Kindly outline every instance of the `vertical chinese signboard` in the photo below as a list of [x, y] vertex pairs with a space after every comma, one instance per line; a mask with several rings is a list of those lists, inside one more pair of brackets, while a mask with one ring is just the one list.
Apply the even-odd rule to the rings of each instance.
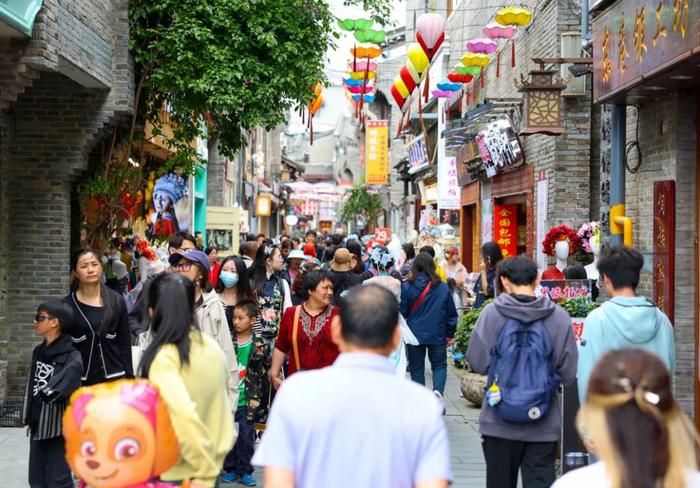
[[456, 157], [446, 157], [444, 158], [439, 158], [438, 165], [438, 210], [455, 210], [460, 208], [460, 197], [458, 180], [457, 176]]
[[389, 163], [388, 158], [388, 124], [387, 120], [366, 120], [366, 141], [365, 146], [366, 154], [365, 158], [366, 166], [366, 184], [373, 185], [384, 185], [388, 184]]
[[656, 305], [668, 316], [670, 321], [674, 323], [675, 251], [675, 181], [656, 181], [654, 185], [654, 202], [653, 247], [654, 252], [653, 265], [653, 294]]
[[511, 257], [517, 255], [517, 205], [493, 205], [493, 220], [494, 240], [499, 244], [504, 258]]

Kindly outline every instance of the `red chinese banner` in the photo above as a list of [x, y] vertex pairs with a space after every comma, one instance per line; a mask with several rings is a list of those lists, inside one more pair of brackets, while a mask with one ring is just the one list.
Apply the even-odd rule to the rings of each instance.
[[493, 217], [494, 241], [498, 243], [501, 249], [504, 258], [515, 256], [517, 253], [517, 205], [494, 205], [493, 210]]
[[655, 303], [668, 317], [672, 324], [674, 320], [675, 255], [675, 180], [659, 181], [654, 183], [654, 212], [653, 235], [653, 294]]

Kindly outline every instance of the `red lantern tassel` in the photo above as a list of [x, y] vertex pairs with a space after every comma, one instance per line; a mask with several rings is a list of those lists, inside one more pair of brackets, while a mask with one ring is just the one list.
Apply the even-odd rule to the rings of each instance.
[[310, 132], [310, 145], [313, 145], [313, 138], [314, 134], [313, 125], [313, 118], [310, 114], [309, 122]]
[[466, 90], [466, 107], [468, 108], [470, 104], [470, 97], [471, 95], [470, 90], [467, 85]]
[[516, 66], [516, 62], [515, 45], [515, 38], [513, 37], [511, 41], [511, 66], [514, 67]]
[[430, 79], [429, 74], [429, 68], [425, 68], [428, 69], [428, 71], [426, 72], [426, 76], [424, 88], [424, 95], [425, 103], [428, 103], [429, 97], [429, 91]]
[[498, 50], [497, 53], [497, 62], [496, 75], [498, 79], [500, 76], [500, 50]]
[[480, 84], [482, 89], [484, 88], [484, 70], [485, 69], [481, 68], [480, 80]]
[[403, 122], [405, 114], [403, 113], [402, 113], [397, 129], [396, 138], [398, 138], [399, 137], [403, 127]]
[[422, 122], [422, 114], [423, 116], [422, 107], [422, 103], [420, 95], [418, 98], [419, 120], [420, 119]]

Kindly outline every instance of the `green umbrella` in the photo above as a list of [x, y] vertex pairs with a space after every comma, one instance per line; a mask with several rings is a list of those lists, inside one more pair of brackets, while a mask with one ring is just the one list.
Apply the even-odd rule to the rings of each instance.
[[341, 29], [348, 31], [361, 31], [369, 29], [372, 26], [373, 22], [371, 19], [364, 19], [338, 19], [338, 23]]
[[458, 74], [463, 75], [467, 75], [476, 76], [480, 74], [481, 72], [481, 68], [479, 67], [467, 67], [460, 63], [455, 66], [455, 70]]
[[355, 39], [359, 42], [363, 42], [380, 43], [384, 40], [386, 36], [386, 32], [382, 30], [356, 30], [354, 33]]

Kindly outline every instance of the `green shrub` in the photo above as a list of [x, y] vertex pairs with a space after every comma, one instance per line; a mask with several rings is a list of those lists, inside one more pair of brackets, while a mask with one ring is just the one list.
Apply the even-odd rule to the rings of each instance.
[[466, 312], [460, 319], [457, 326], [454, 338], [454, 342], [453, 357], [457, 366], [463, 367], [465, 364], [467, 351], [471, 335], [476, 325], [478, 319], [485, 306], [489, 304], [493, 300], [487, 300], [482, 306], [481, 308], [472, 309]]

